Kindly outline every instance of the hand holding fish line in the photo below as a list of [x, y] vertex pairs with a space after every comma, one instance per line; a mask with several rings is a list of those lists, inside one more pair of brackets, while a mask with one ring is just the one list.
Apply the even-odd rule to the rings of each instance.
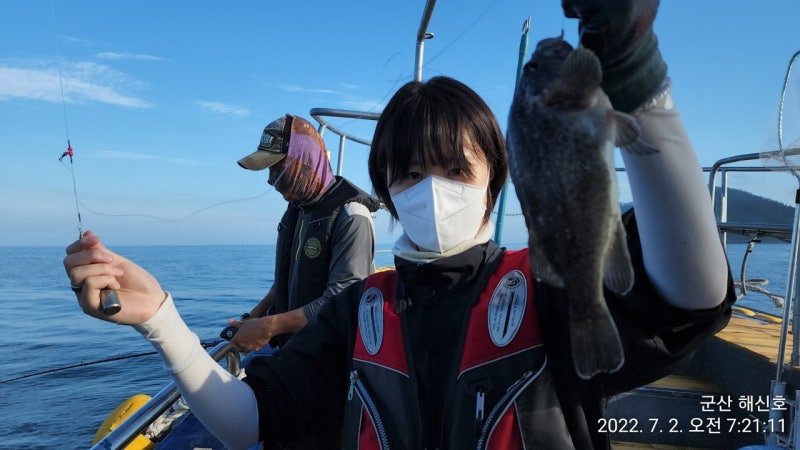
[[[80, 212], [80, 202], [78, 196], [73, 160], [74, 152], [70, 141], [69, 126], [66, 110], [66, 102], [64, 94], [63, 82], [60, 69], [57, 70], [58, 76], [67, 142], [67, 148], [58, 159], [63, 165], [63, 159], [68, 156], [69, 158], [69, 170], [72, 180], [73, 192], [77, 216], [77, 225], [80, 240], [84, 237], [82, 220]], [[100, 294], [100, 297], [103, 313], [110, 316], [119, 312], [122, 306], [117, 292], [111, 289], [103, 289]], [[76, 295], [80, 297], [82, 289], [82, 285], [77, 286], [72, 283], [71, 288]], [[55, 39], [56, 52], [60, 57], [60, 52], [57, 39]], [[55, 11], [52, 9], [54, 34], [55, 36]]]

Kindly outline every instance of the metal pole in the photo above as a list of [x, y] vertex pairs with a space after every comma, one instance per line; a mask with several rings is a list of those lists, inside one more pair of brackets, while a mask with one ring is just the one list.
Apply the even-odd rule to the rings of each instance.
[[790, 259], [790, 268], [787, 277], [787, 284], [782, 319], [778, 358], [776, 372], [776, 382], [780, 383], [784, 360], [784, 356], [789, 323], [789, 314], [791, 310], [791, 305], [795, 290], [795, 275], [797, 268], [798, 248], [800, 243], [798, 241], [798, 223], [800, 223], [800, 189], [796, 190], [795, 207], [795, 216], [793, 225], [792, 240], [792, 247]]
[[[720, 207], [720, 223], [722, 224], [727, 223], [728, 219], [728, 171], [723, 167], [720, 171], [721, 175], [721, 184]], [[722, 232], [722, 241], [723, 245], [727, 250], [727, 232]]]
[[[798, 251], [800, 248], [800, 243], [798, 243], [798, 227], [800, 227], [800, 189], [796, 190], [795, 205], [795, 220], [793, 226], [793, 244], [791, 261], [794, 266], [789, 273], [789, 278], [787, 281], [787, 294], [784, 300], [784, 308], [786, 308], [786, 303], [791, 303], [793, 312], [792, 325], [792, 336], [793, 350], [790, 356], [790, 364], [795, 366], [800, 364], [800, 337], [794, 329], [794, 325], [800, 323], [800, 311], [797, 299], [798, 291], [796, 286], [798, 274], [800, 267], [797, 267]], [[789, 285], [791, 285], [791, 298], [790, 294]]]
[[344, 136], [340, 136], [339, 143], [338, 165], [337, 168], [337, 176], [341, 176], [343, 172], [343, 163], [345, 147], [345, 143], [346, 137]]
[[[520, 42], [515, 84], [515, 95], [525, 62], [525, 58], [527, 54], [528, 42], [528, 32], [530, 28], [531, 17], [530, 16], [524, 21], [523, 25], [522, 34]], [[498, 215], [496, 223], [495, 236], [494, 240], [500, 245], [504, 224], [504, 217], [508, 186], [508, 179], [507, 177], [505, 185], [501, 191], [498, 203]]]
[[424, 40], [433, 38], [433, 34], [426, 31], [435, 6], [436, 0], [427, 0], [424, 12], [420, 24], [417, 36], [415, 66], [415, 81], [422, 81], [422, 67], [424, 56]]
[[[781, 381], [784, 361], [784, 357], [789, 323], [789, 315], [795, 287], [795, 278], [798, 249], [798, 224], [800, 220], [800, 189], [796, 190], [795, 207], [795, 215], [792, 236], [792, 247], [790, 259], [790, 267], [788, 275], [786, 293], [783, 308], [779, 346], [779, 350], [776, 367], [776, 378], [771, 382], [770, 391], [770, 407], [769, 418], [771, 419], [770, 423], [778, 423], [782, 416], [782, 411], [775, 407], [776, 398], [785, 398], [786, 383]], [[779, 433], [773, 431], [768, 434], [766, 441], [768, 445], [777, 445], [780, 438]]]

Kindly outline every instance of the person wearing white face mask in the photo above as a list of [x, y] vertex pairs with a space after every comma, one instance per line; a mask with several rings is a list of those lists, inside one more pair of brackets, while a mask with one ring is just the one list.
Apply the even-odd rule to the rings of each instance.
[[394, 253], [408, 255], [418, 249], [417, 259], [428, 260], [460, 252], [476, 243], [475, 238], [480, 234], [483, 243], [492, 235], [493, 229], [492, 223], [485, 221], [487, 189], [487, 184], [474, 185], [453, 180], [435, 175], [430, 175], [415, 185], [392, 196], [392, 200], [400, 220], [404, 225], [405, 235], [398, 242]]
[[[491, 110], [472, 89], [449, 77], [436, 77], [424, 82], [410, 81], [393, 96], [378, 120], [369, 157], [369, 172], [375, 194], [405, 230], [394, 249], [396, 270], [379, 272], [342, 290], [272, 358], [256, 358], [248, 365], [244, 381], [231, 376], [209, 358], [176, 312], [170, 295], [143, 269], [109, 250], [91, 233], [70, 246], [64, 262], [72, 284], [88, 286], [80, 291], [79, 302], [85, 313], [110, 321], [100, 310], [100, 288], [118, 289], [125, 308], [112, 320], [133, 325], [156, 347], [195, 415], [230, 448], [245, 448], [261, 440], [266, 448], [282, 448], [290, 441], [304, 448], [415, 449], [505, 448], [589, 449], [610, 447], [609, 440], [596, 426], [608, 397], [662, 377], [726, 323], [735, 297], [730, 272], [718, 237], [701, 172], [668, 90], [637, 95], [632, 109], [648, 143], [664, 150], [646, 161], [626, 160], [638, 209], [624, 218], [635, 276], [634, 288], [624, 296], [607, 293], [606, 298], [625, 348], [625, 364], [617, 371], [582, 380], [573, 368], [569, 339], [568, 305], [563, 290], [538, 282], [531, 273], [527, 249], [507, 250], [493, 241], [490, 217], [509, 170], [503, 135]], [[598, 30], [587, 11], [601, 12], [610, 7], [624, 9], [609, 17], [629, 17], [640, 32], [648, 29], [646, 18], [637, 18], [637, 8], [655, 1], [563, 0], [564, 8], [573, 3], [586, 6], [581, 19]], [[693, 230], [692, 245], [673, 252], [687, 228]], [[621, 84], [615, 95], [626, 94], [624, 86], [661, 86], [665, 73], [654, 83]], [[652, 48], [625, 54], [651, 57]], [[624, 61], [624, 68], [639, 67], [636, 61]], [[680, 287], [697, 286], [689, 294]], [[667, 225], [658, 218], [671, 217]]]

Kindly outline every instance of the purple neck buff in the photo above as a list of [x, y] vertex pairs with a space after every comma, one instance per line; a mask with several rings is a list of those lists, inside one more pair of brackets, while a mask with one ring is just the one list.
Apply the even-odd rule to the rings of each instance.
[[334, 178], [324, 143], [312, 124], [300, 117], [295, 116], [292, 120], [287, 156], [282, 162], [283, 170], [275, 182], [275, 188], [284, 195], [287, 201], [300, 204], [311, 201], [327, 188]]

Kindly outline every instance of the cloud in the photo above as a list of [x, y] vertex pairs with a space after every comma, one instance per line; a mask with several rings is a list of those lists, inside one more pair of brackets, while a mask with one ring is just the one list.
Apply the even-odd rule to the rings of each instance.
[[67, 35], [63, 35], [59, 38], [65, 42], [75, 46], [85, 47], [89, 47], [92, 45], [91, 41], [80, 38], [75, 36]]
[[382, 111], [385, 106], [385, 103], [379, 101], [362, 99], [362, 100], [353, 98], [353, 99], [342, 100], [341, 103], [343, 105], [348, 109], [359, 111], [363, 111], [378, 112]]
[[30, 61], [20, 64], [11, 64], [0, 60], [0, 100], [11, 99], [25, 99], [55, 102], [63, 101], [72, 103], [87, 102], [96, 102], [135, 108], [146, 108], [151, 105], [146, 101], [124, 93], [121, 88], [141, 88], [143, 84], [123, 73], [101, 64], [86, 62], [63, 64], [60, 69], [44, 62]]
[[143, 54], [137, 54], [122, 52], [102, 52], [95, 55], [96, 57], [101, 59], [116, 60], [136, 60], [159, 61], [167, 61], [167, 59], [151, 55]]
[[202, 101], [197, 101], [194, 103], [202, 108], [219, 114], [237, 117], [244, 117], [250, 115], [250, 111], [246, 108], [226, 104], [218, 102]]
[[358, 86], [340, 82], [341, 90], [313, 88], [307, 88], [302, 86], [289, 84], [281, 84], [280, 88], [285, 91], [295, 93], [314, 95], [321, 95], [329, 97], [333, 97], [333, 101], [344, 108], [359, 111], [373, 111], [378, 112], [382, 110], [385, 105], [384, 101], [366, 99], [348, 92], [358, 88]]
[[315, 89], [302, 87], [302, 86], [286, 84], [281, 84], [280, 88], [285, 91], [295, 93], [320, 94], [344, 95], [344, 93], [340, 91], [333, 90], [327, 89]]
[[95, 153], [102, 158], [124, 160], [154, 161], [158, 161], [181, 165], [201, 166], [206, 164], [205, 163], [195, 160], [154, 155], [139, 153], [109, 150], [105, 150]]

